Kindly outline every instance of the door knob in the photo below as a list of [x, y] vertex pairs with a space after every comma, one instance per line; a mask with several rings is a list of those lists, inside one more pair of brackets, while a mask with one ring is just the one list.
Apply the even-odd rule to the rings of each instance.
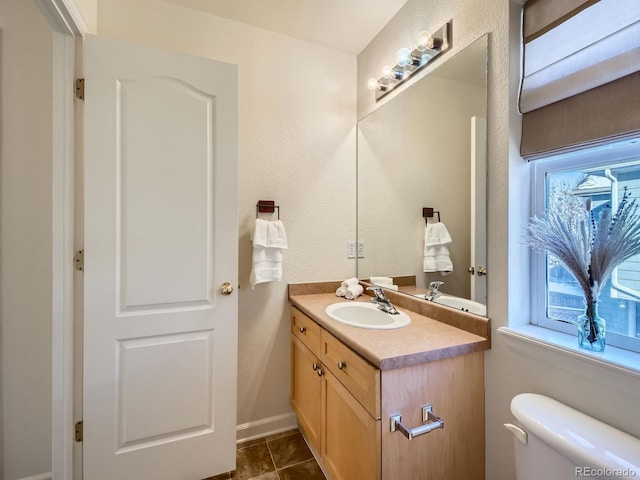
[[474, 267], [473, 266], [469, 266], [471, 267], [468, 267], [468, 270], [469, 274], [474, 275], [475, 271]]
[[232, 293], [234, 289], [232, 284], [228, 282], [224, 282], [220, 287], [220, 291], [223, 295], [227, 296], [231, 294]]

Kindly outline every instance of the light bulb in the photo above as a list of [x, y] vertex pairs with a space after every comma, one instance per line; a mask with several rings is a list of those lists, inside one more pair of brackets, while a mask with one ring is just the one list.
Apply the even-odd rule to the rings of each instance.
[[370, 90], [377, 90], [380, 88], [380, 84], [378, 80], [377, 79], [372, 77], [372, 78], [369, 79], [367, 85]]
[[420, 62], [420, 66], [423, 66], [427, 64], [433, 57], [428, 53], [423, 53], [421, 56]]
[[433, 49], [435, 44], [434, 37], [426, 31], [421, 31], [423, 32], [418, 33], [416, 41], [416, 49], [422, 53], [428, 49]]
[[412, 59], [411, 52], [408, 48], [402, 48], [397, 51], [396, 56], [396, 62], [398, 65], [403, 67], [408, 65], [412, 63]]
[[385, 79], [394, 80], [399, 80], [403, 79], [404, 73], [403, 71], [394, 67], [389, 66], [385, 66], [383, 69], [383, 76]]

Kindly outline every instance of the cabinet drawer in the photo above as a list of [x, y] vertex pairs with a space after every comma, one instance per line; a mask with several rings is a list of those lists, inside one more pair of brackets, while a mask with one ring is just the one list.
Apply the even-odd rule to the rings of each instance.
[[319, 358], [322, 362], [365, 408], [373, 418], [380, 419], [380, 370], [370, 364], [326, 331], [322, 330], [321, 335], [322, 346]]
[[321, 344], [321, 327], [298, 309], [292, 306], [291, 311], [291, 332], [305, 344], [315, 355], [319, 355]]

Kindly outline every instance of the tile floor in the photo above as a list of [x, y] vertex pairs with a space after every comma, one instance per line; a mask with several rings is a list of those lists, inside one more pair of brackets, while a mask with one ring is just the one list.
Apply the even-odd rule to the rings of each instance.
[[224, 480], [228, 479], [239, 480], [326, 480], [324, 476], [302, 436], [300, 431], [296, 429], [238, 445], [235, 471], [207, 478], [203, 480]]

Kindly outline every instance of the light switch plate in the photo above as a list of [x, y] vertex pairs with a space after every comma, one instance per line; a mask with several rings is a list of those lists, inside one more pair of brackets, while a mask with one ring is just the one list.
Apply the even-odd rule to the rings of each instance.
[[351, 259], [356, 258], [356, 242], [354, 241], [347, 241], [347, 258]]

